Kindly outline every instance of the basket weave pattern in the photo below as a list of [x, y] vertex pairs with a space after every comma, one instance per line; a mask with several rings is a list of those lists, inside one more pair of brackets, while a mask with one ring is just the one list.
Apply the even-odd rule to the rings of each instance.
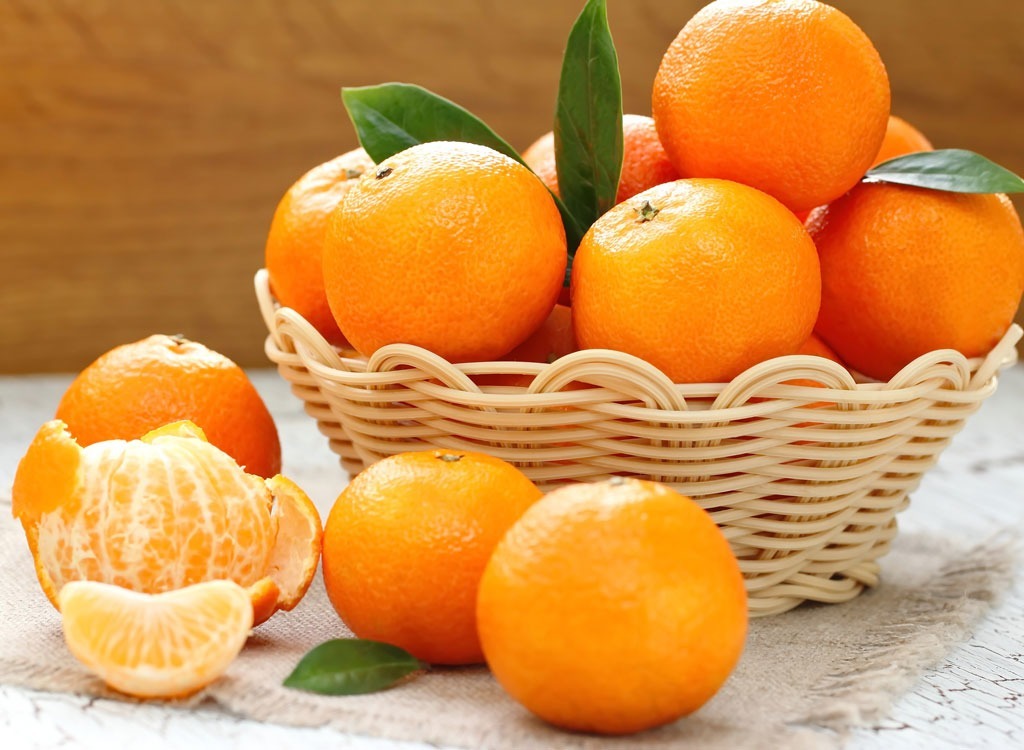
[[[752, 616], [780, 613], [805, 601], [844, 602], [878, 581], [879, 563], [896, 533], [895, 514], [907, 506], [909, 494], [964, 422], [996, 388], [999, 367], [1015, 362], [1021, 329], [1014, 325], [987, 357], [970, 360], [950, 349], [920, 356], [888, 383], [861, 382], [839, 364], [816, 357], [792, 355], [757, 364], [728, 384], [673, 384], [663, 373], [639, 358], [607, 350], [583, 350], [549, 364], [494, 362], [455, 365], [422, 348], [400, 344], [385, 346], [367, 360], [344, 359], [294, 310], [279, 307], [270, 292], [266, 272], [259, 271], [254, 284], [269, 333], [265, 349], [351, 474], [395, 452], [435, 448], [483, 451], [516, 464], [544, 490], [568, 481], [592, 481], [619, 474], [667, 482], [705, 507], [729, 539], [745, 577]], [[474, 381], [495, 382], [495, 376], [527, 385], [479, 385]]]

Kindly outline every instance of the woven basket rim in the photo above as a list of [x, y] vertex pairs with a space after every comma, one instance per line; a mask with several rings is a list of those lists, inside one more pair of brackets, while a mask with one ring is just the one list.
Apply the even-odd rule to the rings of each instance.
[[[657, 409], [668, 420], [692, 421], [701, 412], [715, 411], [717, 420], [734, 420], [758, 416], [764, 411], [743, 396], [756, 386], [758, 399], [833, 402], [840, 410], [878, 406], [911, 399], [935, 388], [935, 379], [948, 381], [952, 391], [994, 390], [997, 371], [1018, 362], [1017, 342], [1024, 336], [1024, 330], [1013, 322], [999, 341], [985, 356], [970, 358], [951, 348], [927, 352], [909, 363], [888, 381], [872, 380], [833, 361], [818, 356], [798, 354], [786, 355], [759, 362], [725, 383], [673, 383], [660, 369], [640, 358], [610, 349], [583, 349], [564, 356], [551, 363], [500, 361], [453, 363], [424, 348], [410, 344], [388, 344], [368, 358], [348, 359], [295, 310], [281, 305], [271, 293], [267, 269], [259, 269], [253, 280], [261, 314], [268, 329], [267, 354], [297, 353], [310, 373], [340, 386], [369, 389], [422, 380], [422, 372], [431, 372], [438, 382], [418, 384], [420, 389], [440, 399], [457, 394], [460, 404], [482, 408], [509, 406], [510, 398], [521, 408], [583, 407], [615, 400], [623, 411], [615, 416], [650, 419], [650, 409]], [[527, 376], [533, 378], [529, 387], [481, 387], [469, 377], [481, 375]], [[620, 382], [623, 367], [637, 378], [640, 388], [609, 388], [609, 369]], [[589, 389], [564, 389], [572, 381], [591, 383]], [[819, 385], [788, 383], [793, 380], [816, 381]], [[644, 398], [630, 394], [641, 390]]]

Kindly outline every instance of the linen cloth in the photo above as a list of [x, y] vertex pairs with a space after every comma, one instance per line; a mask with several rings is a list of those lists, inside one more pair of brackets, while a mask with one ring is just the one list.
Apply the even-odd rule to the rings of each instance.
[[[506, 695], [485, 668], [438, 668], [389, 690], [364, 696], [324, 697], [283, 687], [281, 683], [304, 653], [322, 641], [350, 635], [330, 606], [319, 575], [302, 603], [292, 613], [280, 613], [254, 630], [245, 649], [223, 677], [195, 697], [174, 703], [184, 709], [199, 705], [258, 720], [301, 726], [329, 726], [351, 734], [424, 742], [450, 748], [510, 749], [553, 748], [698, 747], [711, 750], [775, 747], [841, 748], [848, 729], [880, 720], [894, 701], [924, 668], [936, 662], [966, 636], [1010, 581], [1017, 546], [1009, 536], [969, 548], [939, 538], [900, 535], [883, 563], [883, 585], [844, 605], [806, 605], [783, 615], [753, 620], [741, 663], [719, 694], [693, 716], [659, 729], [624, 738], [605, 738], [559, 731], [536, 719]], [[73, 658], [63, 641], [59, 615], [40, 591], [20, 525], [11, 518], [9, 497], [0, 498], [0, 684], [118, 698]]]

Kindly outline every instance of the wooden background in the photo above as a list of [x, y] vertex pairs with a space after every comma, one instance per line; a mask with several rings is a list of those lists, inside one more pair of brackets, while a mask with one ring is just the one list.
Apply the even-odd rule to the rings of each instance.
[[[398, 80], [420, 83], [469, 107], [520, 148], [550, 127], [563, 41], [583, 0], [449, 0], [429, 3], [398, 0], [0, 0], [0, 372], [77, 370], [108, 348], [155, 332], [184, 333], [247, 365], [263, 365], [263, 330], [251, 289], [252, 273], [261, 266], [265, 234], [279, 195], [306, 169], [356, 145], [339, 97], [338, 87]], [[1018, 0], [888, 0], [836, 0], [870, 35], [886, 61], [893, 86], [894, 111], [922, 127], [937, 146], [973, 148], [1024, 174], [1024, 5]], [[696, 0], [611, 0], [610, 16], [622, 66], [626, 111], [648, 113], [650, 84], [665, 47], [701, 2]]]

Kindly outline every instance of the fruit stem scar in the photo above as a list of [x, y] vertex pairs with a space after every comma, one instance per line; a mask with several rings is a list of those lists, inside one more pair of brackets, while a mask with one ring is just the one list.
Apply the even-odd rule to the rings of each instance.
[[345, 179], [356, 179], [364, 174], [364, 170], [358, 169], [349, 168], [345, 170]]
[[638, 215], [638, 219], [640, 223], [645, 223], [654, 219], [657, 214], [660, 213], [660, 209], [654, 207], [649, 200], [645, 200], [643, 204], [638, 208], [634, 208], [634, 210]]
[[439, 459], [446, 462], [458, 462], [464, 456], [460, 454], [444, 453], [438, 452], [434, 455]]
[[181, 346], [190, 343], [190, 340], [183, 334], [178, 333], [168, 336], [169, 340], [170, 339], [177, 345]]
[[377, 180], [382, 179], [390, 175], [394, 170], [390, 167], [381, 167], [376, 171], [375, 176]]

